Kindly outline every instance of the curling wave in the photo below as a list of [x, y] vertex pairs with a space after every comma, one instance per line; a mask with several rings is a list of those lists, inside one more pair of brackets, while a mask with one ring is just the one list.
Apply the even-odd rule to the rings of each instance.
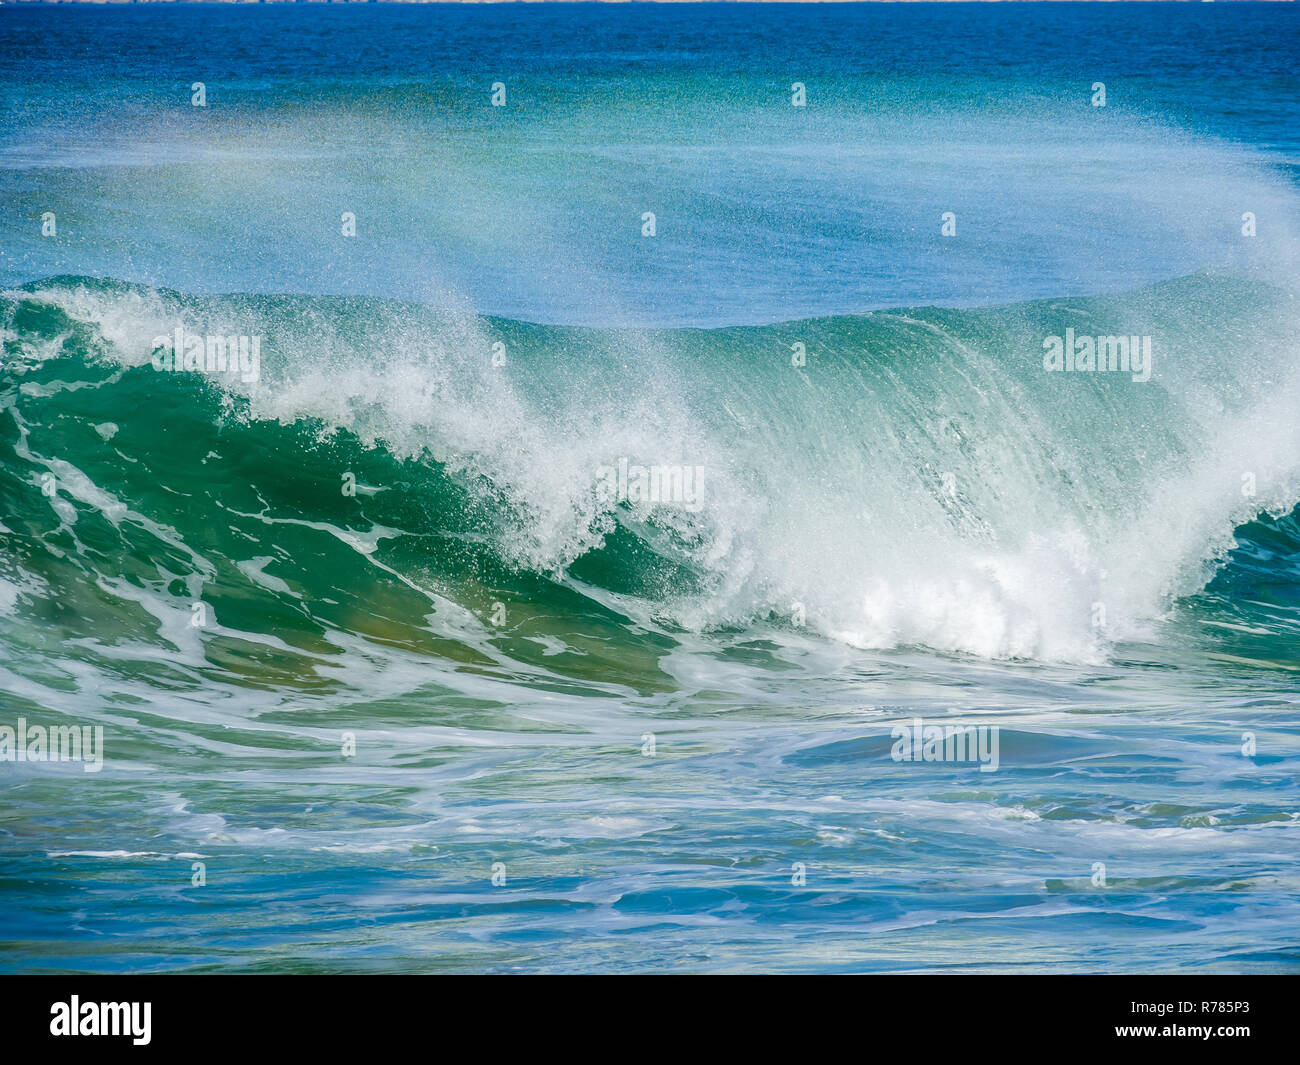
[[[562, 616], [570, 627], [608, 623], [702, 631], [759, 624], [802, 626], [857, 647], [922, 646], [989, 657], [1100, 661], [1117, 640], [1157, 639], [1179, 597], [1263, 605], [1247, 571], [1271, 559], [1270, 582], [1295, 587], [1296, 519], [1285, 517], [1300, 497], [1300, 365], [1294, 362], [1295, 301], [1286, 291], [1234, 276], [1193, 276], [1116, 297], [1046, 300], [982, 310], [895, 310], [750, 327], [629, 331], [546, 326], [375, 299], [252, 295], [202, 297], [89, 278], [51, 278], [1, 296], [0, 474], [6, 499], [3, 608], [63, 621], [67, 635], [135, 625], [170, 644], [192, 639], [185, 623], [194, 602], [209, 604], [225, 628], [309, 644], [338, 629], [474, 657], [466, 631], [488, 627], [494, 608]], [[1149, 337], [1149, 381], [1134, 373], [1048, 372], [1044, 352], [1068, 335]], [[255, 337], [260, 365], [224, 371], [203, 358], [203, 338]], [[1246, 624], [1294, 635], [1295, 598], [1287, 591]], [[198, 339], [195, 359], [161, 373], [158, 351], [179, 329]], [[1235, 548], [1236, 568], [1214, 575]]]

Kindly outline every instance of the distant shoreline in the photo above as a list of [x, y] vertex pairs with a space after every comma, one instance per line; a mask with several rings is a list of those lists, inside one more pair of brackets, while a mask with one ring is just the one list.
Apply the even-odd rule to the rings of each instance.
[[636, 4], [773, 3], [840, 4], [887, 3], [939, 4], [976, 3], [1172, 3], [1185, 4], [1208, 3], [1286, 3], [1294, 0], [0, 0], [0, 6], [145, 5], [195, 6], [204, 5], [261, 5], [352, 4], [370, 5], [383, 4], [417, 5], [426, 4], [523, 4], [536, 5], [564, 3]]

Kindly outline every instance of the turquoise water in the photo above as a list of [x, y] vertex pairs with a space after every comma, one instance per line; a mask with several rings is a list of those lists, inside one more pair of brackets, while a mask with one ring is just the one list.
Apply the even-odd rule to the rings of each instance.
[[[1296, 16], [1292, 5], [974, 5], [12, 9], [0, 19], [0, 572], [0, 725], [102, 727], [103, 764], [0, 761], [0, 968], [10, 971], [933, 971], [1280, 971], [1300, 963], [1298, 728], [1300, 645], [1300, 370], [1296, 365]], [[1073, 335], [1150, 337], [1150, 374], [1044, 371], [1045, 339]], [[895, 761], [895, 725], [997, 726], [997, 770], [967, 762]], [[244, 372], [159, 371], [157, 339], [187, 334], [258, 339]], [[652, 500], [603, 490], [619, 467], [699, 472], [686, 498]]]

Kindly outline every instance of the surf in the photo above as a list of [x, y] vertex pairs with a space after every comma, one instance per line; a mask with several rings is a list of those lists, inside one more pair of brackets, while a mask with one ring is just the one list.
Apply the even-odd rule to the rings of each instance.
[[[5, 343], [6, 488], [18, 505], [9, 532], [44, 548], [82, 526], [87, 511], [120, 511], [121, 550], [160, 592], [182, 581], [181, 610], [221, 570], [260, 598], [283, 585], [290, 545], [253, 528], [318, 528], [415, 594], [401, 621], [413, 640], [431, 600], [481, 626], [495, 603], [511, 603], [540, 581], [548, 601], [586, 602], [639, 623], [700, 634], [770, 624], [865, 648], [918, 647], [990, 658], [1102, 662], [1118, 640], [1158, 640], [1177, 603], [1204, 590], [1231, 555], [1241, 525], [1283, 520], [1300, 498], [1293, 301], [1285, 290], [1248, 278], [1197, 275], [1115, 296], [1035, 301], [979, 310], [917, 308], [744, 327], [641, 330], [549, 326], [381, 299], [267, 295], [201, 296], [89, 278], [56, 278], [8, 291], [0, 300]], [[1078, 333], [1155, 336], [1155, 371], [1147, 382], [1122, 374], [1045, 373], [1044, 339]], [[179, 323], [189, 334], [262, 336], [261, 378], [156, 371], [156, 338], [175, 335]], [[609, 491], [611, 469], [699, 470], [701, 490], [690, 506], [660, 494]], [[232, 546], [183, 562], [212, 521], [234, 522], [268, 559], [253, 570]], [[331, 583], [306, 558], [292, 564], [303, 610]], [[82, 544], [80, 566], [114, 569]], [[8, 575], [22, 602], [32, 573]]]

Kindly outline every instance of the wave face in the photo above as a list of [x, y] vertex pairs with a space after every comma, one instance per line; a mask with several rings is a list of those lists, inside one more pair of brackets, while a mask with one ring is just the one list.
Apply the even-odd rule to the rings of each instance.
[[[1300, 966], [1300, 687], [1300, 368], [1295, 357], [1300, 100], [1294, 92], [1296, 5], [1024, 5], [152, 5], [5, 9], [0, 31], [0, 609], [0, 971], [1294, 970]], [[896, 729], [916, 723], [1000, 730], [1000, 764], [895, 759]], [[4, 759], [16, 725], [103, 730], [101, 766]], [[1048, 370], [1066, 351], [1120, 352], [1129, 370]], [[215, 365], [187, 366], [185, 337], [200, 338]]]
[[[36, 283], [0, 302], [14, 389], [6, 404], [16, 428], [9, 473], [17, 521], [31, 534], [60, 539], [95, 521], [139, 532], [110, 555], [61, 558], [110, 581], [124, 568], [144, 574], [160, 601], [180, 611], [214, 581], [245, 600], [292, 601], [309, 617], [339, 580], [338, 562], [301, 549], [301, 536], [346, 553], [359, 584], [375, 564], [482, 617], [487, 603], [521, 597], [520, 581], [541, 582], [562, 602], [613, 606], [635, 618], [702, 632], [780, 619], [861, 648], [920, 646], [997, 658], [1100, 661], [1113, 641], [1149, 638], [1179, 597], [1201, 591], [1233, 544], [1233, 528], [1263, 515], [1284, 516], [1300, 497], [1300, 372], [1292, 360], [1295, 305], [1286, 292], [1242, 280], [1198, 276], [1117, 297], [1037, 302], [990, 310], [904, 310], [740, 329], [642, 331], [573, 329], [454, 314], [380, 300], [261, 296], [195, 297], [79, 278]], [[1132, 372], [1044, 372], [1044, 338], [1067, 334], [1150, 336], [1149, 381]], [[157, 371], [154, 338], [189, 334], [259, 337], [257, 372]], [[405, 625], [419, 629], [430, 602], [414, 592]], [[259, 566], [249, 564], [242, 542], [261, 542]], [[110, 499], [113, 518], [80, 514]], [[229, 526], [224, 542], [211, 543], [213, 526]]]

